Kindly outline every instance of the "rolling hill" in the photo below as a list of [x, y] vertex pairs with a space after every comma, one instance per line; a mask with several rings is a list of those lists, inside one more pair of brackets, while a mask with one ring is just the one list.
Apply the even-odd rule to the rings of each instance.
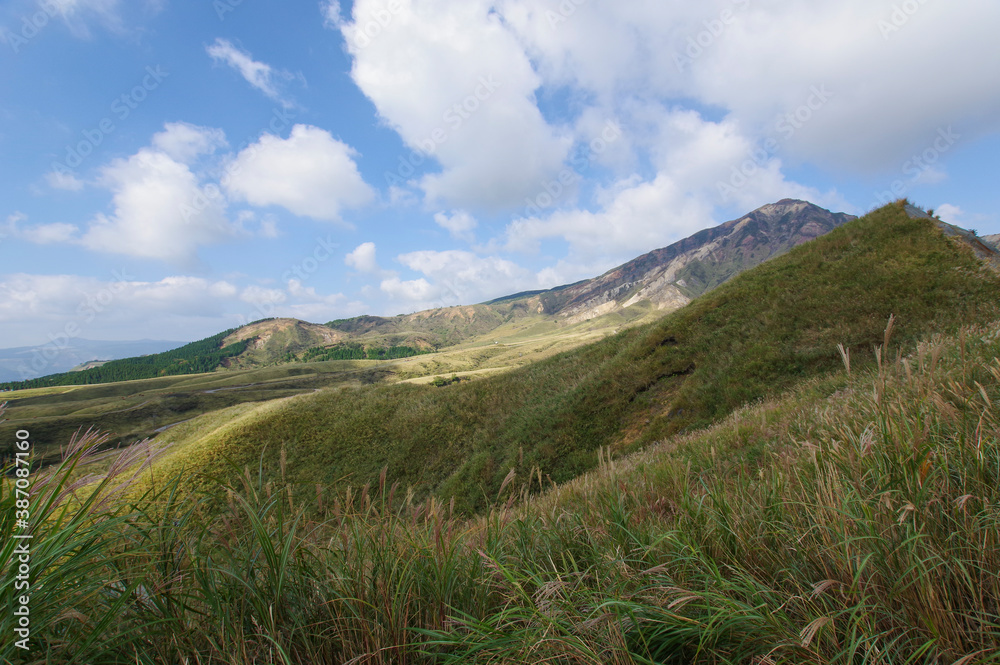
[[211, 371], [218, 369], [249, 369], [319, 357], [356, 358], [357, 353], [321, 354], [317, 350], [346, 346], [384, 350], [381, 356], [373, 352], [370, 357], [401, 357], [448, 347], [492, 334], [507, 325], [506, 334], [516, 334], [532, 324], [554, 323], [565, 327], [610, 315], [609, 328], [651, 319], [682, 306], [740, 272], [832, 230], [853, 218], [843, 213], [835, 214], [807, 202], [787, 199], [763, 207], [747, 215], [646, 254], [593, 279], [540, 292], [517, 294], [482, 304], [435, 309], [396, 317], [365, 316], [331, 322], [324, 326], [291, 319], [272, 319], [255, 322], [161, 354], [119, 360], [97, 367], [0, 385], [0, 389], [19, 389], [63, 385], [82, 385]]
[[[132, 467], [155, 452], [141, 445], [116, 456], [85, 447], [39, 478], [31, 504], [32, 595], [31, 636], [52, 662], [517, 663], [950, 663], [1000, 663], [998, 632], [1000, 365], [997, 251], [903, 202], [871, 213], [728, 281], [660, 320], [497, 376], [447, 386], [367, 385], [360, 379], [264, 404], [240, 403], [179, 424], [162, 437], [178, 444], [150, 468]], [[240, 376], [277, 384], [316, 367], [287, 366], [147, 380], [138, 384], [168, 390], [190, 381], [211, 396], [242, 388]], [[16, 510], [13, 480], [0, 484], [1, 527], [13, 533]], [[36, 390], [38, 396], [124, 390], [127, 384]], [[21, 662], [11, 640], [0, 643], [0, 661]], [[84, 484], [77, 465], [109, 474]], [[8, 565], [4, 588], [11, 604], [16, 568]], [[8, 612], [0, 628], [14, 631], [19, 617]], [[4, 556], [13, 562], [17, 540], [8, 537]]]
[[559, 484], [593, 467], [600, 447], [622, 452], [715, 422], [742, 405], [779, 393], [806, 379], [842, 368], [841, 344], [858, 368], [874, 359], [873, 349], [882, 345], [891, 316], [893, 342], [904, 351], [927, 334], [996, 318], [1000, 277], [974, 254], [963, 237], [946, 235], [936, 220], [910, 214], [902, 204], [888, 206], [737, 276], [663, 319], [507, 373], [440, 389], [408, 385], [375, 385], [345, 392], [319, 392], [243, 413], [222, 431], [196, 432], [179, 446], [165, 468], [222, 468], [229, 459], [238, 468], [263, 464], [264, 474], [277, 475], [277, 451], [284, 448], [290, 480], [302, 487], [373, 483], [382, 471], [417, 494], [455, 498], [462, 509], [473, 510], [495, 494], [511, 469], [522, 475], [534, 470]]

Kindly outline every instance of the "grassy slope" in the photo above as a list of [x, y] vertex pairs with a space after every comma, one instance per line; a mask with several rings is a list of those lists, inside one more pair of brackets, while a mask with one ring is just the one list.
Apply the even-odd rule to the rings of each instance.
[[278, 475], [278, 448], [286, 447], [288, 476], [303, 485], [372, 482], [386, 465], [389, 477], [424, 493], [456, 497], [461, 508], [476, 508], [494, 495], [512, 466], [523, 476], [537, 467], [554, 482], [565, 481], [596, 465], [598, 447], [638, 445], [714, 421], [746, 403], [786, 389], [798, 381], [839, 367], [838, 342], [851, 348], [856, 364], [871, 356], [871, 347], [881, 342], [887, 318], [897, 316], [896, 338], [905, 350], [928, 332], [952, 329], [963, 323], [992, 320], [997, 312], [995, 297], [1000, 279], [984, 269], [967, 250], [942, 236], [930, 221], [909, 219], [900, 206], [888, 206], [734, 279], [684, 309], [660, 321], [510, 373], [439, 389], [416, 386], [376, 386], [345, 393], [322, 393], [301, 397], [265, 414], [249, 413], [226, 434], [207, 436], [166, 465], [186, 464], [193, 468], [219, 468], [223, 458], [254, 467], [262, 460], [267, 474]]
[[[839, 663], [862, 665], [1000, 664], [1000, 361], [1000, 321], [950, 337], [933, 336], [907, 357], [848, 376], [842, 371], [804, 382], [781, 398], [743, 408], [708, 430], [690, 433], [623, 459], [603, 462], [599, 469], [511, 511], [501, 505], [471, 521], [451, 517], [442, 502], [411, 503], [384, 484], [369, 491], [309, 497], [288, 507], [281, 479], [235, 483], [226, 514], [205, 524], [193, 519], [189, 503], [176, 504], [163, 516], [117, 502], [103, 503], [117, 479], [81, 504], [82, 517], [60, 516], [32, 543], [32, 567], [41, 580], [30, 601], [35, 662], [124, 663], [358, 663], [387, 664], [559, 662], [571, 665], [678, 663], [787, 665]], [[0, 486], [0, 532], [9, 533], [14, 499]], [[9, 640], [0, 643], [0, 659], [22, 659]], [[325, 516], [320, 524], [296, 521], [302, 510]], [[0, 615], [0, 633], [12, 634], [14, 616]], [[0, 600], [13, 607], [8, 571]], [[0, 560], [8, 560], [15, 541], [4, 537]], [[60, 491], [58, 486], [38, 493], [38, 504]], [[520, 478], [506, 492], [528, 489]]]
[[155, 435], [157, 429], [235, 404], [266, 401], [314, 391], [322, 387], [373, 380], [364, 375], [375, 370], [375, 362], [333, 361], [306, 365], [294, 365], [246, 371], [220, 372], [86, 386], [58, 387], [12, 392], [3, 396], [10, 401], [7, 420], [0, 423], [0, 454], [8, 454], [15, 430], [25, 428], [31, 430], [36, 442], [36, 452], [43, 460], [52, 461], [76, 430], [97, 427], [110, 433], [109, 446], [125, 445]]

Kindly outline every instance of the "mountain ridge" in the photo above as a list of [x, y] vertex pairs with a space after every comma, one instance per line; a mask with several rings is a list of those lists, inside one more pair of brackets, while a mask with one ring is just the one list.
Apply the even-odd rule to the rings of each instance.
[[[651, 320], [678, 309], [737, 274], [829, 232], [856, 217], [845, 213], [835, 213], [803, 200], [785, 199], [759, 208], [739, 218], [703, 230], [667, 246], [655, 249], [595, 277], [544, 291], [532, 291], [513, 294], [482, 303], [433, 309], [392, 317], [366, 315], [318, 324], [287, 318], [268, 319], [248, 324], [207, 339], [221, 338], [219, 349], [231, 349], [222, 354], [204, 352], [202, 339], [183, 348], [198, 348], [198, 354], [176, 359], [164, 372], [186, 373], [210, 360], [218, 364], [212, 369], [244, 369], [309, 359], [313, 350], [346, 345], [377, 349], [407, 349], [409, 354], [438, 350], [492, 334], [514, 324], [570, 326], [608, 317], [610, 329]], [[30, 387], [45, 386], [44, 379], [70, 384], [88, 383], [98, 372], [111, 376], [111, 368], [97, 368], [74, 372], [72, 377], [53, 375], [30, 383]]]

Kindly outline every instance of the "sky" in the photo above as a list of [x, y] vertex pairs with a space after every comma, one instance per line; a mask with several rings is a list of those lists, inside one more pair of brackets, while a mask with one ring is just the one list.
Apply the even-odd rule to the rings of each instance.
[[804, 199], [835, 211], [860, 214], [902, 196], [980, 234], [1000, 233], [1000, 39], [1000, 4], [993, 0], [618, 0], [198, 0], [3, 0], [0, 4], [0, 347], [59, 344], [71, 339], [193, 341], [267, 316], [293, 317], [319, 323], [364, 314], [390, 315], [474, 302], [593, 277], [632, 258], [786, 197]]

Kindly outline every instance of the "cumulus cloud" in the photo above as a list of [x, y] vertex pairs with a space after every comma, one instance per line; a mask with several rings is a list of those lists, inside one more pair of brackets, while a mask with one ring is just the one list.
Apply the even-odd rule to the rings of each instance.
[[155, 134], [152, 139], [152, 147], [178, 162], [188, 164], [203, 154], [210, 154], [227, 144], [224, 132], [219, 129], [203, 127], [183, 122], [165, 123], [164, 131]]
[[243, 302], [254, 305], [271, 305], [283, 303], [287, 300], [287, 296], [284, 290], [263, 288], [259, 286], [253, 285], [242, 290], [239, 297]]
[[[904, 11], [900, 4], [873, 3], [862, 0], [795, 0], [778, 5], [737, 0], [710, 0], [694, 4], [679, 0], [637, 0], [624, 4], [560, 3], [555, 0], [502, 0], [497, 4], [506, 24], [519, 36], [547, 84], [570, 86], [593, 97], [596, 105], [610, 109], [629, 99], [685, 99], [719, 109], [755, 138], [772, 131], [782, 119], [792, 119], [784, 151], [791, 158], [837, 168], [873, 170], [892, 168], [933, 138], [938, 128], [954, 124], [977, 136], [1000, 128], [1000, 89], [982, 85], [983, 63], [996, 61], [1000, 47], [990, 36], [990, 28], [1000, 17], [1000, 6], [989, 0], [974, 0], [963, 4], [919, 3]], [[830, 93], [815, 98], [816, 89]]]
[[[442, 290], [432, 285], [424, 278], [412, 280], [401, 280], [397, 275], [382, 280], [380, 287], [381, 291], [388, 295], [391, 299], [409, 304], [413, 311], [435, 306], [432, 301], [441, 295]], [[442, 306], [443, 302], [436, 305]]]
[[264, 94], [269, 98], [282, 104], [287, 107], [293, 106], [292, 102], [284, 97], [279, 90], [279, 83], [295, 78], [293, 74], [280, 70], [276, 70], [271, 66], [265, 63], [253, 60], [252, 56], [248, 51], [238, 48], [228, 40], [218, 37], [215, 42], [206, 48], [206, 52], [216, 61], [227, 65], [238, 72], [250, 85]]
[[228, 167], [230, 176], [225, 184], [228, 193], [233, 197], [256, 206], [280, 205], [294, 214], [319, 220], [340, 221], [343, 208], [359, 208], [374, 199], [374, 191], [363, 179], [354, 160], [358, 153], [346, 144], [333, 138], [329, 132], [313, 126], [295, 124], [288, 139], [265, 133], [256, 143], [239, 153]]
[[126, 271], [115, 270], [103, 278], [78, 275], [36, 275], [22, 273], [0, 276], [0, 320], [18, 320], [17, 338], [4, 337], [7, 345], [33, 345], [63, 335], [96, 339], [137, 339], [155, 337], [170, 339], [190, 339], [194, 330], [210, 334], [217, 332], [218, 320], [225, 313], [227, 302], [237, 294], [237, 288], [228, 282], [185, 276], [169, 276], [157, 281], [140, 281]]
[[943, 204], [937, 208], [935, 212], [944, 222], [954, 225], [959, 226], [963, 223], [964, 212], [961, 207], [950, 204]]
[[52, 223], [26, 228], [21, 233], [21, 237], [36, 244], [47, 244], [66, 243], [74, 240], [79, 230], [75, 225], [64, 223]]
[[445, 0], [420, 0], [387, 5], [383, 0], [359, 0], [353, 4], [351, 20], [339, 20], [339, 5], [327, 4], [327, 19], [342, 32], [353, 59], [352, 77], [361, 90], [373, 101], [383, 119], [394, 128], [410, 148], [432, 154], [443, 170], [424, 176], [418, 183], [428, 200], [464, 207], [507, 208], [517, 206], [562, 164], [570, 145], [564, 131], [548, 124], [533, 99], [542, 82], [515, 35], [506, 29], [488, 0], [470, 0], [459, 4]]
[[362, 273], [370, 273], [375, 274], [380, 272], [376, 257], [376, 245], [372, 242], [367, 242], [358, 246], [351, 252], [345, 256], [345, 264]]
[[471, 242], [475, 237], [473, 231], [478, 226], [478, 222], [467, 212], [463, 210], [455, 210], [449, 215], [443, 212], [440, 212], [434, 215], [435, 222], [441, 227], [447, 230], [454, 238]]
[[497, 256], [481, 256], [467, 251], [453, 250], [443, 251], [425, 250], [402, 254], [396, 259], [399, 263], [425, 276], [414, 280], [404, 281], [395, 276], [382, 281], [381, 290], [395, 299], [409, 301], [413, 307], [434, 307], [480, 301], [535, 287], [537, 278], [532, 272], [510, 261]]
[[[225, 214], [226, 203], [216, 187], [203, 185], [187, 164], [178, 161], [162, 149], [167, 148], [182, 156], [191, 156], [211, 144], [194, 140], [191, 125], [170, 125], [154, 138], [154, 147], [144, 148], [131, 157], [115, 160], [101, 170], [99, 182], [113, 193], [112, 203], [113, 211], [109, 214], [99, 213], [91, 222], [81, 241], [84, 246], [93, 250], [188, 264], [193, 261], [200, 246], [215, 243], [232, 236], [234, 231]], [[218, 138], [210, 129], [202, 133]]]
[[46, 182], [51, 188], [68, 191], [80, 191], [84, 188], [85, 183], [70, 172], [66, 171], [55, 170], [50, 172], [45, 175]]
[[15, 212], [7, 217], [4, 223], [0, 225], [0, 240], [8, 238], [15, 238], [40, 245], [73, 242], [79, 230], [75, 225], [64, 223], [57, 223], [30, 225], [25, 226], [21, 223], [28, 221], [27, 216], [19, 212]]

